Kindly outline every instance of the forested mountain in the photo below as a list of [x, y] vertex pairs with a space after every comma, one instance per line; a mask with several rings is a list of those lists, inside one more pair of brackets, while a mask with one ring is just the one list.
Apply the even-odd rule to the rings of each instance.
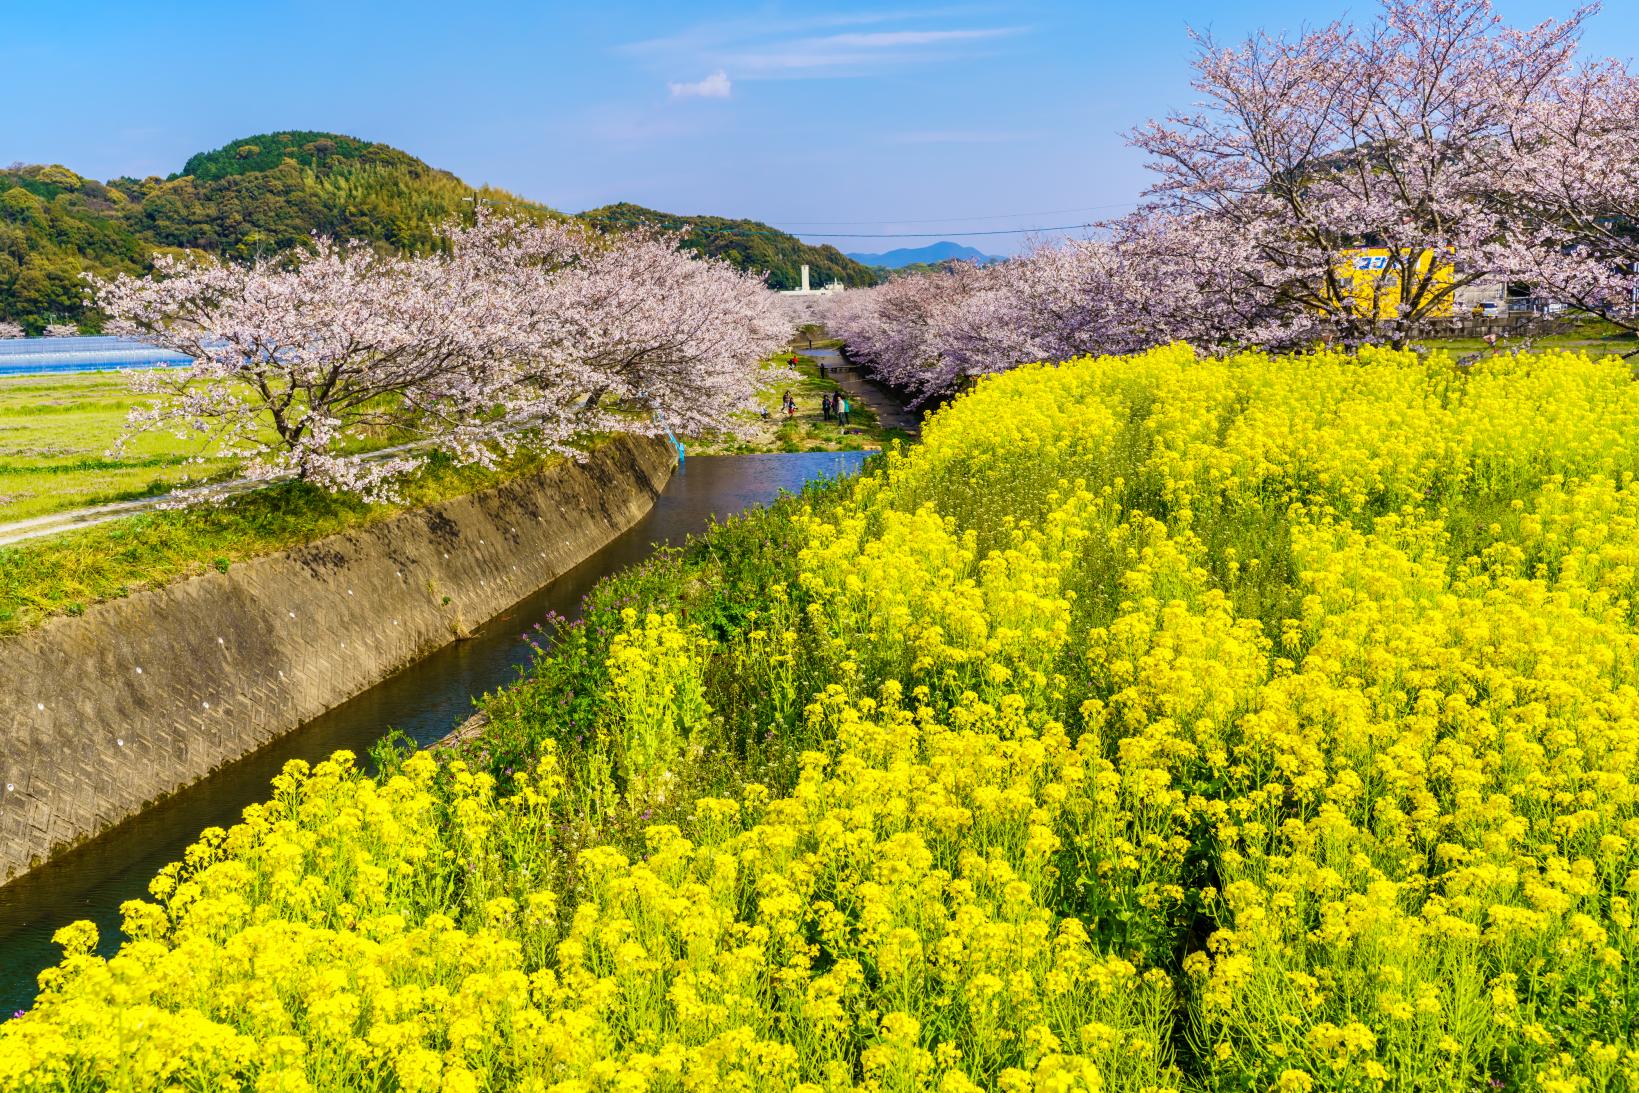
[[82, 310], [84, 270], [103, 275], [144, 269], [155, 244], [140, 237], [124, 217], [131, 199], [118, 188], [87, 180], [60, 166], [16, 166], [0, 171], [0, 319], [20, 320], [33, 333], [49, 322], [78, 320]]
[[0, 319], [18, 321], [33, 334], [51, 322], [75, 322], [90, 330], [98, 320], [84, 308], [82, 273], [143, 272], [156, 251], [176, 247], [241, 258], [294, 246], [315, 233], [372, 241], [390, 249], [420, 250], [431, 244], [440, 222], [482, 200], [540, 216], [561, 216], [544, 206], [495, 190], [476, 188], [395, 148], [332, 133], [288, 131], [245, 138], [190, 158], [180, 173], [167, 178], [89, 180], [62, 166], [18, 165], [0, 170]]
[[811, 284], [817, 288], [835, 279], [852, 288], [876, 284], [878, 274], [829, 245], [814, 246], [761, 222], [710, 216], [672, 215], [624, 202], [582, 212], [579, 216], [607, 230], [617, 230], [645, 226], [684, 230], [684, 246], [704, 254], [725, 259], [740, 268], [768, 273], [770, 287], [790, 290], [800, 285], [800, 265], [810, 265]]
[[[367, 240], [393, 250], [420, 250], [432, 245], [438, 224], [482, 201], [546, 218], [563, 214], [498, 190], [477, 188], [396, 148], [330, 132], [286, 131], [243, 138], [191, 157], [177, 175], [92, 181], [60, 165], [16, 165], [0, 170], [0, 320], [18, 321], [32, 334], [52, 322], [73, 322], [95, 330], [98, 316], [85, 308], [83, 274], [141, 273], [159, 250], [184, 249], [241, 259], [296, 246], [314, 233]], [[687, 229], [686, 246], [768, 275], [773, 288], [796, 288], [802, 263], [809, 264], [816, 287], [834, 279], [850, 286], [871, 285], [878, 274], [829, 246], [815, 247], [759, 222], [706, 216], [674, 216], [629, 204], [615, 204], [580, 215], [607, 231], [645, 225]]]

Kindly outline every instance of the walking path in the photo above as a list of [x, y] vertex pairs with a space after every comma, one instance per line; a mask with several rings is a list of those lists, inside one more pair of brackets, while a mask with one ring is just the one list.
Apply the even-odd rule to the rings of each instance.
[[[176, 498], [174, 492], [152, 497], [85, 507], [0, 524], [0, 547], [117, 520], [138, 513], [176, 506]], [[197, 487], [213, 502], [255, 491], [291, 478], [293, 473], [269, 478], [243, 478]], [[430, 442], [419, 441], [378, 450], [361, 457], [368, 463], [430, 446]]]
[[798, 350], [804, 355], [814, 358], [826, 369], [826, 376], [838, 384], [850, 398], [856, 398], [867, 405], [875, 412], [881, 427], [899, 430], [913, 436], [920, 434], [920, 416], [905, 408], [896, 395], [886, 387], [866, 375], [835, 348]]

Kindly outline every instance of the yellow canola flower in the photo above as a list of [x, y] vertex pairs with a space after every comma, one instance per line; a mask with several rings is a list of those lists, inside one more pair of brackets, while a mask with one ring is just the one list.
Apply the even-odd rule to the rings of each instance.
[[[790, 579], [770, 587], [743, 629], [716, 636], [683, 613], [630, 609], [609, 645], [597, 746], [571, 764], [549, 749], [505, 797], [487, 773], [418, 754], [389, 778], [363, 778], [348, 755], [290, 767], [233, 829], [210, 831], [124, 912], [126, 943], [105, 961], [86, 927], [70, 927], [34, 1011], [0, 1027], [0, 1088], [710, 1090], [1639, 1089], [1639, 933], [1639, 388], [1622, 362], [1559, 352], [1494, 357], [1464, 369], [1437, 352], [1198, 355], [1172, 345], [1146, 354], [1025, 367], [981, 382], [930, 417], [922, 441], [798, 516]], [[712, 722], [749, 694], [773, 714], [766, 764], [749, 784], [681, 777], [732, 758], [702, 753]], [[589, 834], [570, 819], [610, 814], [617, 781], [637, 823]]]

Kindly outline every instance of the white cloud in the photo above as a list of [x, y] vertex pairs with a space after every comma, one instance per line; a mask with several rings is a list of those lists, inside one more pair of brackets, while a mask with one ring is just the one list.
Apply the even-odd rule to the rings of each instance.
[[671, 96], [675, 98], [730, 98], [732, 85], [725, 71], [721, 69], [696, 82], [690, 83], [672, 82], [668, 84]]
[[[1003, 40], [1030, 33], [1030, 27], [984, 23], [975, 26], [971, 17], [981, 13], [969, 7], [890, 11], [853, 15], [807, 16], [791, 19], [742, 19], [699, 23], [671, 36], [629, 43], [617, 49], [659, 67], [672, 68], [689, 65], [735, 71], [738, 79], [853, 77], [913, 65], [964, 60], [995, 49]], [[697, 84], [670, 84], [674, 97], [709, 94], [727, 96], [728, 80], [723, 74], [721, 92], [710, 78]]]
[[780, 40], [840, 27], [877, 25], [886, 22], [970, 14], [967, 8], [928, 8], [856, 13], [842, 13], [822, 15], [806, 14], [800, 17], [780, 19], [760, 15], [754, 18], [725, 19], [700, 22], [676, 34], [630, 42], [617, 47], [617, 51], [634, 55], [664, 56], [696, 51], [733, 42]]

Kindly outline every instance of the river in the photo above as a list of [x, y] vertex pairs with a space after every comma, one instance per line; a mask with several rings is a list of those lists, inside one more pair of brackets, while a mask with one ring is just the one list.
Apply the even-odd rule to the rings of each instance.
[[361, 756], [388, 728], [396, 728], [423, 745], [438, 740], [471, 713], [473, 698], [510, 682], [530, 660], [530, 647], [522, 635], [550, 612], [577, 618], [583, 596], [603, 577], [642, 560], [660, 544], [677, 543], [719, 519], [821, 478], [857, 472], [865, 456], [859, 452], [689, 457], [641, 522], [572, 570], [479, 628], [471, 639], [446, 646], [353, 699], [36, 870], [0, 888], [0, 1019], [32, 1003], [38, 973], [60, 957], [50, 938], [59, 927], [80, 918], [96, 923], [105, 955], [119, 944], [119, 905], [127, 899], [146, 898], [147, 881], [164, 865], [178, 858], [204, 827], [232, 825], [246, 805], [266, 798], [269, 781], [290, 758], [317, 761], [344, 747]]

